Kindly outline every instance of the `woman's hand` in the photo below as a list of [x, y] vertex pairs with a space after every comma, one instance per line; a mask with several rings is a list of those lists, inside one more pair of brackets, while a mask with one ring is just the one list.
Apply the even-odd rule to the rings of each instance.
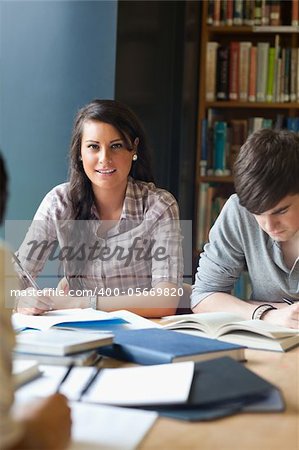
[[21, 296], [17, 300], [16, 309], [15, 307], [16, 312], [24, 314], [33, 315], [40, 315], [50, 310], [54, 309], [54, 303], [50, 296], [48, 296], [46, 290], [38, 291], [38, 292], [34, 289], [30, 287], [23, 291]]
[[262, 318], [265, 322], [273, 323], [282, 326], [290, 328], [299, 329], [299, 302], [298, 302], [290, 306], [286, 306], [275, 310], [270, 310], [265, 313]]

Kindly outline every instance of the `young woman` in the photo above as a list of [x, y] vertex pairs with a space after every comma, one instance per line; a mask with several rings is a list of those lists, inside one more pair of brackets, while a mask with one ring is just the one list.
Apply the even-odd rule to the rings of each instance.
[[149, 151], [143, 127], [133, 112], [123, 104], [110, 100], [95, 100], [80, 110], [75, 121], [71, 143], [70, 164], [70, 182], [56, 187], [46, 195], [38, 210], [28, 233], [18, 253], [22, 265], [34, 278], [40, 273], [48, 259], [57, 259], [61, 261], [65, 277], [59, 288], [63, 287], [65, 295], [37, 295], [31, 291], [19, 298], [17, 310], [24, 313], [39, 314], [46, 310], [77, 307], [82, 308], [91, 307], [107, 311], [127, 309], [148, 317], [157, 317], [175, 312], [181, 292], [182, 268], [181, 242], [178, 206], [173, 196], [165, 190], [159, 189], [154, 185], [149, 156]]

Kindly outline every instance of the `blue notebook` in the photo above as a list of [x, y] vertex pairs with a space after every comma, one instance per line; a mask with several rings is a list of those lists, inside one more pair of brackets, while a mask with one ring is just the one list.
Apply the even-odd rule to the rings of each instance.
[[194, 376], [188, 400], [185, 404], [146, 406], [141, 409], [149, 409], [157, 411], [160, 415], [182, 420], [195, 421], [216, 419], [242, 411], [255, 412], [280, 412], [284, 410], [284, 403], [282, 395], [276, 387], [247, 368], [243, 365], [229, 358], [219, 358], [214, 360], [196, 363], [194, 369]]
[[99, 350], [100, 354], [114, 358], [145, 365], [160, 364], [190, 360], [195, 361], [201, 361], [225, 356], [229, 356], [236, 360], [245, 360], [244, 353], [244, 347], [234, 344], [219, 341], [214, 339], [199, 337], [168, 330], [155, 328], [151, 329], [131, 330], [124, 330], [114, 331], [114, 344], [103, 347]]

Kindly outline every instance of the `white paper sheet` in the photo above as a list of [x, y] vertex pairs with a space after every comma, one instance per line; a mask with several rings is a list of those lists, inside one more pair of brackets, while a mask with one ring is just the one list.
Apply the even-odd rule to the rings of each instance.
[[92, 405], [75, 402], [71, 403], [73, 425], [72, 430], [72, 442], [69, 450], [88, 450], [113, 449], [130, 450], [136, 448], [154, 423], [158, 416], [157, 413], [117, 407], [97, 405]]
[[[184, 403], [188, 398], [193, 377], [194, 363], [189, 361], [180, 363], [124, 368], [102, 369], [94, 382], [82, 400], [91, 403], [97, 403], [126, 406], [142, 405]], [[21, 388], [17, 391], [16, 395], [19, 400], [31, 397], [42, 397], [54, 393], [67, 368], [56, 366], [39, 366], [43, 373], [41, 377]], [[82, 390], [96, 369], [95, 367], [74, 367], [59, 391], [71, 400], [78, 400]]]
[[138, 367], [113, 369], [103, 369], [83, 399], [89, 402], [116, 405], [138, 405], [171, 404], [184, 403], [188, 398], [193, 377], [194, 367], [194, 363], [189, 361], [180, 363]]

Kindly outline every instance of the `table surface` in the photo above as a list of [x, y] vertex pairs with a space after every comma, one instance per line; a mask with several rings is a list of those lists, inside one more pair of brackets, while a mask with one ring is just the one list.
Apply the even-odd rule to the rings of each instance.
[[246, 350], [246, 366], [256, 373], [279, 387], [284, 397], [286, 408], [283, 413], [240, 413], [233, 416], [207, 422], [200, 422], [192, 423], [164, 418], [159, 418], [142, 443], [139, 449], [161, 449], [165, 450], [186, 449], [215, 450], [299, 450], [299, 347], [286, 353], [270, 352], [255, 350]]

